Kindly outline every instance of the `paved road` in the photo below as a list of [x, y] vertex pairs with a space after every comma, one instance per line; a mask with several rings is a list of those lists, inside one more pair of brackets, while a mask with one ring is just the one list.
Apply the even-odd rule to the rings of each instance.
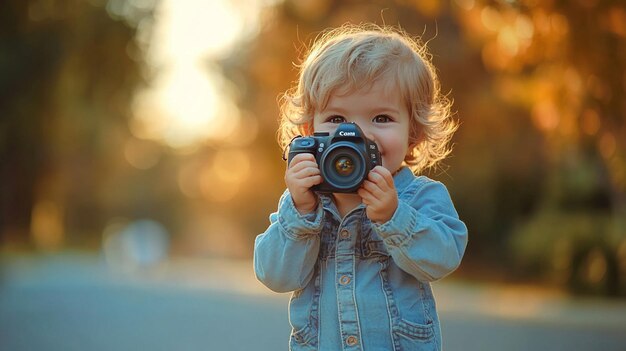
[[[174, 261], [151, 270], [112, 270], [97, 256], [67, 253], [60, 255], [0, 258], [0, 350], [14, 351], [31, 350], [71, 351], [128, 350], [190, 350], [285, 350], [289, 331], [286, 310], [288, 295], [270, 293], [252, 278], [250, 262], [202, 261]], [[476, 285], [446, 281], [435, 286], [440, 308], [446, 350], [482, 351], [547, 350], [626, 350], [626, 302], [594, 300], [572, 300], [560, 294], [531, 288]]]

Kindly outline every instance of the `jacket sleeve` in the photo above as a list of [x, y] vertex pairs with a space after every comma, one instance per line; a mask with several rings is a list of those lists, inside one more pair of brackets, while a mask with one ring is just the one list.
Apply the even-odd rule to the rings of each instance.
[[287, 190], [279, 201], [278, 211], [270, 215], [270, 224], [265, 232], [256, 237], [254, 251], [254, 268], [257, 279], [270, 289], [276, 292], [288, 292], [304, 288], [312, 277], [320, 246], [320, 233], [322, 229], [323, 209], [320, 203], [314, 213], [301, 216], [294, 206], [293, 201]]
[[418, 185], [417, 189], [407, 198], [400, 197], [397, 210], [389, 221], [381, 224], [373, 223], [374, 230], [380, 235], [394, 261], [400, 268], [421, 281], [436, 281], [453, 272], [459, 265], [464, 254], [468, 239], [468, 233], [465, 224], [460, 220], [451, 200], [448, 191], [442, 183], [429, 180], [428, 182]]

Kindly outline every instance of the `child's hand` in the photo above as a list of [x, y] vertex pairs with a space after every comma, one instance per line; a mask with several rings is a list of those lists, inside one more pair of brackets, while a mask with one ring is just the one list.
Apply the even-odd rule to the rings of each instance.
[[310, 188], [322, 182], [320, 171], [314, 156], [308, 153], [303, 153], [295, 156], [291, 161], [285, 173], [285, 181], [290, 193], [295, 206], [300, 214], [306, 214], [314, 211], [317, 207], [318, 197]]
[[390, 172], [385, 168], [381, 166], [376, 166], [369, 174], [362, 186], [358, 191], [358, 195], [362, 198], [362, 202], [366, 205], [366, 212], [367, 216], [371, 221], [379, 223], [384, 223], [391, 219], [398, 206], [398, 196], [394, 184], [393, 178]]

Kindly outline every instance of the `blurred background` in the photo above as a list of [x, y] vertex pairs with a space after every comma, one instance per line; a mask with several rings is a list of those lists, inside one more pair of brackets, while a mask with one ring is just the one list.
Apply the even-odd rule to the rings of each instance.
[[[263, 232], [283, 190], [284, 163], [277, 143], [278, 97], [295, 80], [302, 53], [322, 30], [348, 22], [398, 25], [427, 44], [461, 126], [454, 138], [454, 152], [441, 167], [425, 174], [447, 184], [458, 211], [470, 230], [470, 241], [462, 267], [440, 286], [444, 318], [449, 318], [450, 345], [475, 332], [492, 334], [500, 318], [523, 319], [526, 332], [508, 341], [525, 350], [524, 341], [538, 337], [570, 339], [575, 349], [586, 349], [561, 322], [579, 329], [595, 321], [607, 349], [626, 350], [624, 337], [616, 336], [625, 329], [626, 263], [626, 6], [622, 0], [376, 0], [3, 0], [0, 11], [0, 349], [113, 349], [229, 349], [247, 349], [237, 340], [222, 337], [233, 329], [206, 324], [225, 318], [238, 326], [251, 314], [275, 326], [275, 331], [246, 334], [254, 346], [267, 342], [268, 349], [286, 349], [286, 296], [276, 296], [254, 282], [251, 260], [255, 235]], [[209, 329], [226, 345], [203, 340]], [[163, 329], [183, 333], [163, 341]], [[490, 347], [516, 349], [512, 344], [491, 342]], [[546, 320], [562, 329], [547, 333]], [[472, 308], [454, 301], [473, 301]], [[477, 344], [475, 350], [488, 350], [487, 345]], [[139, 324], [146, 333], [133, 334]]]

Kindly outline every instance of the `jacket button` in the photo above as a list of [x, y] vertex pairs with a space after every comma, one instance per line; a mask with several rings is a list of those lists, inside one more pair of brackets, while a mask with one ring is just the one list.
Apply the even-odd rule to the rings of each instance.
[[339, 281], [341, 285], [346, 285], [350, 283], [351, 282], [351, 278], [349, 277], [350, 276], [345, 275], [341, 276]]
[[350, 336], [346, 338], [346, 344], [349, 346], [353, 346], [357, 344], [358, 343], [358, 339], [354, 336]]
[[350, 232], [348, 230], [344, 229], [340, 232], [340, 233], [341, 238], [344, 239], [348, 239], [350, 236]]

